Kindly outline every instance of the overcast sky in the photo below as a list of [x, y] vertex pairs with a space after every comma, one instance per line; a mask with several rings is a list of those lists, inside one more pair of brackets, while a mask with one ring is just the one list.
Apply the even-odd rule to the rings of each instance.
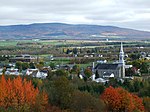
[[59, 22], [75, 24], [91, 24], [106, 25], [110, 25], [130, 28], [144, 30], [150, 31], [150, 0], [0, 0], [0, 25], [24, 24], [37, 23]]

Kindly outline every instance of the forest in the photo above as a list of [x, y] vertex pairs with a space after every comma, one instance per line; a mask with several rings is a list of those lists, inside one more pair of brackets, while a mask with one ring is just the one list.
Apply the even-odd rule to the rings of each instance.
[[127, 79], [123, 82], [119, 81], [116, 79], [112, 78], [109, 82], [105, 84], [93, 82], [89, 80], [81, 80], [78, 76], [71, 78], [64, 70], [59, 70], [55, 72], [49, 71], [49, 74], [46, 79], [34, 78], [30, 76], [14, 76], [2, 75], [0, 79], [0, 111], [7, 112], [64, 112], [119, 112], [150, 112], [150, 79], [142, 80], [138, 79], [130, 80]]

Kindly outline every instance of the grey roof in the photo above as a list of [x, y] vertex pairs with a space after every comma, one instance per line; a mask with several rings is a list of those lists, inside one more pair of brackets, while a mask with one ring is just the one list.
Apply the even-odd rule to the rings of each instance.
[[119, 66], [119, 64], [99, 64], [101, 63], [97, 64], [98, 65], [94, 68], [97, 69], [110, 69], [114, 70], [118, 68]]

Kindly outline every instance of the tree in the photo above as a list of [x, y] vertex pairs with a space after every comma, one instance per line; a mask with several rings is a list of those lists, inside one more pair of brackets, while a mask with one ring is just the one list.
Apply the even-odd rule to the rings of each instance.
[[101, 96], [101, 97], [104, 101], [107, 106], [108, 111], [122, 112], [126, 112], [126, 111], [130, 112], [137, 111], [144, 111], [144, 107], [142, 101], [143, 100], [136, 95], [130, 93], [122, 88], [114, 88], [110, 86], [109, 88], [106, 88], [104, 92]]
[[59, 107], [53, 106], [50, 104], [46, 106], [46, 108], [45, 112], [68, 112], [66, 111], [62, 111]]
[[18, 70], [22, 71], [22, 62], [18, 61], [19, 62], [16, 62], [15, 68], [20, 69]]
[[139, 59], [141, 55], [138, 53], [134, 53], [133, 55], [133, 52], [130, 56], [132, 60], [135, 60]]
[[150, 64], [147, 62], [143, 62], [141, 65], [140, 72], [143, 73], [148, 73], [150, 66]]
[[85, 76], [88, 78], [92, 75], [92, 71], [88, 68], [87, 67], [84, 71]]
[[[33, 107], [39, 107], [43, 109], [47, 103], [47, 95], [46, 93], [40, 93], [38, 89], [39, 88], [34, 88], [31, 81], [27, 81], [26, 79], [22, 80], [20, 76], [12, 80], [8, 79], [7, 81], [3, 75], [2, 76], [0, 82], [0, 109], [3, 109], [5, 111], [9, 111], [10, 108], [15, 111], [21, 112], [19, 111], [29, 111], [33, 109]], [[41, 102], [40, 105], [37, 106], [37, 102]], [[42, 96], [40, 95], [42, 94]]]
[[134, 92], [134, 87], [132, 82], [130, 81], [132, 80], [125, 79], [123, 83], [123, 88], [125, 88], [127, 90], [131, 92]]
[[27, 70], [25, 69], [29, 68], [29, 64], [25, 62], [16, 62], [16, 63], [15, 67], [19, 69], [20, 71], [23, 70]]
[[134, 80], [133, 83], [134, 91], [132, 92], [139, 92], [139, 91], [141, 87], [141, 82], [138, 80]]
[[135, 74], [133, 70], [133, 68], [128, 68], [128, 70], [127, 68], [125, 72], [126, 76], [133, 76]]
[[25, 70], [29, 68], [29, 64], [25, 62], [23, 63], [22, 64], [22, 70]]
[[53, 69], [55, 68], [55, 63], [52, 62], [48, 65]]
[[80, 69], [79, 65], [74, 65], [72, 71], [73, 72], [74, 72], [78, 74], [80, 73]]
[[30, 64], [29, 62], [29, 66], [31, 69], [35, 69], [35, 66], [33, 62], [31, 62]]
[[148, 79], [146, 80], [143, 82], [142, 81], [143, 85], [143, 86], [144, 87], [140, 88], [139, 95], [142, 97], [146, 97], [146, 96], [150, 97], [150, 80]]
[[73, 48], [72, 52], [75, 54], [77, 54], [78, 51], [77, 48]]
[[68, 72], [66, 70], [60, 69], [55, 72], [56, 76], [68, 76]]
[[40, 69], [41, 70], [42, 69], [44, 65], [39, 63], [37, 65], [36, 63], [36, 68]]
[[71, 103], [71, 108], [70, 106], [71, 110], [73, 110], [75, 112], [102, 112], [104, 110], [104, 106], [105, 106], [103, 101], [101, 100], [99, 100], [94, 97], [90, 94], [86, 92], [75, 91], [73, 95]]
[[130, 64], [134, 65], [132, 66], [135, 67], [139, 69], [140, 69], [142, 63], [141, 60], [135, 60]]
[[[65, 109], [69, 107], [71, 103], [71, 98], [74, 90], [72, 86], [71, 86], [69, 81], [66, 77], [63, 76], [59, 77], [55, 80], [53, 81], [55, 82], [49, 83], [51, 85], [47, 85], [47, 91], [49, 94], [49, 99], [51, 103], [51, 104], [61, 107], [63, 109]], [[49, 87], [50, 86], [52, 87]]]
[[143, 99], [143, 103], [145, 107], [146, 111], [146, 112], [150, 112], [150, 97], [144, 97]]
[[4, 67], [2, 71], [2, 74], [5, 74], [6, 70], [6, 67]]
[[108, 87], [110, 86], [114, 87], [118, 87], [119, 84], [116, 78], [112, 77], [110, 77], [108, 83], [104, 85]]
[[70, 54], [71, 50], [67, 49], [66, 54]]

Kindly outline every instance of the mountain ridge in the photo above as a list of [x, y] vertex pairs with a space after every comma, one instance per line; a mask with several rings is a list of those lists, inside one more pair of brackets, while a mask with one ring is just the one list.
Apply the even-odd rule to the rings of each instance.
[[133, 29], [125, 28], [114, 26], [107, 25], [107, 26], [98, 25], [80, 24], [75, 24], [57, 23], [32, 23], [34, 24], [30, 24], [12, 25], [0, 26], [0, 39], [36, 39], [34, 38], [43, 39], [102, 39], [109, 38], [113, 37], [114, 39], [119, 37], [123, 39], [150, 39], [150, 32], [148, 31], [142, 31]]

